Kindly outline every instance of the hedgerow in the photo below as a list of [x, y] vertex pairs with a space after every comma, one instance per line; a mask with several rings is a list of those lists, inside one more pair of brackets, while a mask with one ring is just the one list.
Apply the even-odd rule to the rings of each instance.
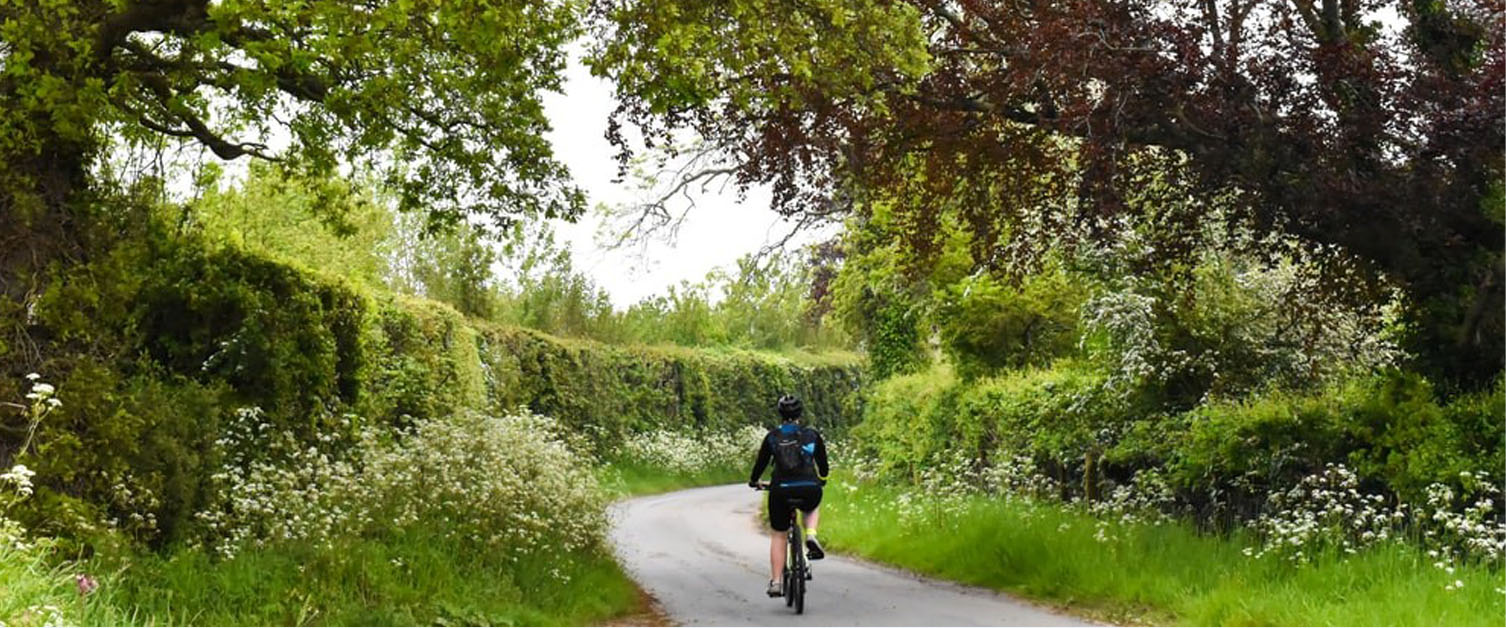
[[[520, 406], [584, 435], [594, 454], [606, 451], [631, 434], [660, 430], [718, 431], [769, 420], [772, 401], [787, 391], [803, 396], [816, 424], [837, 429], [857, 422], [862, 374], [854, 360], [845, 356], [796, 358], [738, 350], [703, 351], [676, 347], [627, 347], [577, 340], [471, 319], [440, 303], [385, 293], [225, 244], [212, 246], [189, 235], [127, 237], [92, 260], [64, 272], [19, 320], [5, 320], [6, 328], [25, 327], [36, 346], [0, 345], [0, 362], [52, 374], [70, 402], [38, 430], [37, 494], [14, 514], [34, 530], [94, 548], [124, 543], [164, 544], [192, 540], [203, 528], [192, 515], [204, 509], [212, 492], [209, 479], [225, 461], [215, 442], [226, 434], [235, 408], [256, 407], [269, 427], [306, 444], [371, 427], [404, 428], [473, 411], [501, 417]], [[0, 430], [0, 464], [10, 461], [17, 444], [10, 429]], [[21, 372], [0, 380], [0, 395], [17, 394]], [[0, 412], [0, 423], [11, 428], [19, 419]]]

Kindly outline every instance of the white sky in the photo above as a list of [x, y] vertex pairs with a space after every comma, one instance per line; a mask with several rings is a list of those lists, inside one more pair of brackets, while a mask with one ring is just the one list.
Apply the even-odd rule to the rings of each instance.
[[[676, 242], [655, 241], [642, 249], [632, 246], [612, 251], [596, 244], [596, 233], [601, 221], [595, 210], [573, 225], [559, 220], [555, 229], [560, 240], [569, 242], [576, 269], [590, 277], [597, 286], [608, 291], [619, 310], [686, 280], [698, 281], [717, 266], [733, 269], [737, 259], [781, 238], [789, 229], [788, 223], [770, 210], [768, 189], [752, 188], [741, 202], [731, 185], [695, 194], [696, 206], [683, 224]], [[554, 129], [548, 136], [559, 159], [568, 166], [576, 182], [587, 194], [590, 207], [602, 204], [617, 206], [640, 199], [632, 180], [615, 185], [612, 180], [617, 174], [616, 150], [604, 137], [609, 116], [616, 104], [609, 81], [592, 76], [580, 60], [580, 49], [573, 49], [563, 94], [546, 94], [543, 102]], [[814, 229], [811, 234], [802, 234], [795, 243], [807, 243], [818, 239]]]

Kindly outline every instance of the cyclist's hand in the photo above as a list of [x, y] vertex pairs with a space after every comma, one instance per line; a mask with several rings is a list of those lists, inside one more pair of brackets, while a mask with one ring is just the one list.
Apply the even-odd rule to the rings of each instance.
[[827, 483], [828, 481], [826, 477], [818, 477], [818, 479], [820, 486], [824, 487]]

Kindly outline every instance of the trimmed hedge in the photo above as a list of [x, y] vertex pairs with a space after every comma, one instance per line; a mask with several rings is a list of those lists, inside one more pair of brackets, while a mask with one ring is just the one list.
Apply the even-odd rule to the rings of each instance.
[[788, 391], [804, 399], [810, 419], [819, 427], [841, 430], [857, 421], [861, 373], [854, 363], [810, 364], [782, 357], [743, 351], [699, 351], [677, 348], [621, 347], [586, 341], [560, 339], [531, 330], [491, 326], [480, 331], [481, 363], [487, 377], [489, 403], [498, 410], [524, 404], [536, 413], [550, 415], [594, 438], [615, 438], [627, 433], [663, 428], [721, 429], [772, 421], [774, 399]]
[[[799, 359], [748, 352], [610, 346], [469, 320], [445, 305], [414, 298], [372, 293], [334, 278], [230, 247], [212, 248], [188, 237], [116, 249], [59, 275], [37, 306], [27, 332], [46, 341], [39, 372], [57, 387], [64, 405], [38, 430], [38, 449], [25, 461], [37, 471], [38, 492], [21, 515], [35, 531], [99, 544], [123, 540], [157, 543], [192, 537], [192, 515], [203, 504], [206, 477], [220, 464], [217, 443], [224, 418], [237, 407], [260, 406], [268, 422], [317, 444], [319, 434], [338, 428], [345, 414], [398, 425], [468, 409], [502, 412], [520, 406], [557, 418], [604, 446], [632, 431], [660, 428], [714, 429], [773, 420], [772, 402], [785, 391], [804, 396], [815, 425], [840, 429], [857, 422], [862, 374], [852, 356]], [[24, 393], [18, 346], [0, 344], [0, 363], [10, 362], [8, 381], [0, 382], [0, 400], [16, 400]], [[9, 464], [19, 443], [18, 418], [9, 412], [0, 419], [0, 464]], [[156, 521], [127, 519], [137, 511], [151, 512]]]

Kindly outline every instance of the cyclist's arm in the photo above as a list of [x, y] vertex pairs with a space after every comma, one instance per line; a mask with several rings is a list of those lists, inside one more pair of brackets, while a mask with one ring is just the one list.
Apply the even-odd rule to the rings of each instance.
[[817, 467], [818, 474], [823, 481], [829, 474], [829, 467], [826, 449], [824, 439], [818, 433], [816, 443], [816, 448], [814, 453], [814, 457]]
[[763, 440], [752, 471], [749, 482], [750, 485], [756, 485], [772, 458], [772, 451], [769, 444], [769, 440], [766, 436]]

